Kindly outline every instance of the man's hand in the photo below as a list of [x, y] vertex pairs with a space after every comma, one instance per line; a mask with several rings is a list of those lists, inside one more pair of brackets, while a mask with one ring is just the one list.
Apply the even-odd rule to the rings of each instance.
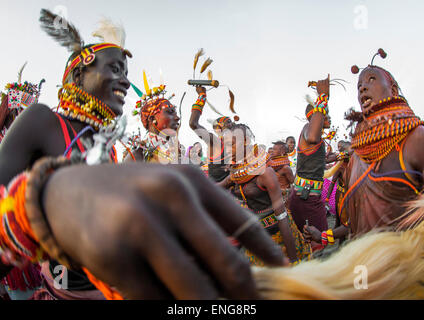
[[321, 233], [318, 229], [313, 226], [307, 226], [305, 225], [304, 227], [303, 234], [306, 240], [310, 241], [312, 240], [318, 243], [321, 243]]
[[206, 93], [206, 88], [201, 86], [196, 86], [196, 92], [200, 95], [202, 93]]
[[318, 81], [316, 87], [317, 91], [319, 95], [324, 94], [326, 94], [329, 99], [330, 95], [330, 75], [328, 75], [328, 76], [326, 79]]
[[121, 165], [73, 166], [59, 170], [51, 176], [44, 190], [43, 202], [47, 218], [53, 233], [64, 251], [74, 260], [92, 272], [96, 277], [119, 290], [125, 298], [138, 299], [214, 299], [221, 297], [232, 299], [252, 299], [259, 298], [247, 259], [232, 246], [227, 239], [249, 220], [254, 222], [236, 239], [268, 265], [282, 266], [284, 262], [283, 254], [259, 223], [255, 222], [251, 213], [242, 208], [224, 191], [214, 185], [199, 169], [182, 165], [168, 166], [137, 163], [126, 163]]

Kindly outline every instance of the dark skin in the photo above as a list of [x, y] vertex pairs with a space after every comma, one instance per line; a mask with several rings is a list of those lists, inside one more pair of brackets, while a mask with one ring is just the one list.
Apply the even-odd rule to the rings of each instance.
[[[286, 165], [287, 166], [284, 166], [276, 172], [279, 177], [283, 177], [287, 182], [287, 183], [289, 187], [293, 183], [295, 178], [291, 169], [290, 166]], [[272, 149], [271, 156], [272, 157], [287, 155], [288, 149], [288, 147], [283, 145], [277, 144], [275, 144]]]
[[[397, 96], [399, 94], [397, 86], [389, 81], [382, 70], [375, 68], [366, 68], [360, 74], [358, 82], [358, 100], [363, 113], [368, 115], [372, 112], [372, 108], [385, 98]], [[404, 161], [407, 170], [412, 170], [420, 172], [424, 172], [424, 148], [421, 147], [424, 141], [424, 128], [420, 125], [408, 135], [404, 147]], [[398, 152], [394, 149], [391, 153], [382, 160], [379, 165], [378, 173], [382, 174], [400, 169]], [[344, 236], [348, 231], [346, 227], [342, 226], [334, 230], [334, 237], [337, 238]], [[393, 208], [398, 216], [404, 214], [404, 208], [400, 207], [398, 208]], [[317, 238], [317, 232], [314, 230], [308, 230], [313, 238]], [[423, 182], [417, 180], [416, 183], [422, 186]], [[346, 184], [351, 185], [348, 180]]]
[[295, 139], [291, 138], [288, 138], [286, 141], [286, 143], [288, 147], [288, 153], [292, 153], [294, 150], [296, 146], [296, 142]]
[[[224, 130], [230, 128], [233, 122], [229, 119], [225, 122], [222, 131], [220, 127], [214, 127], [214, 132], [215, 130], [216, 135], [210, 132], [205, 128], [199, 124], [199, 122], [201, 115], [200, 111], [196, 110], [192, 110], [191, 115], [189, 122], [190, 128], [195, 131], [198, 136], [206, 143], [208, 147], [209, 157], [215, 158], [221, 154], [221, 149], [222, 147], [220, 142], [219, 137], [222, 136]], [[199, 86], [195, 88], [198, 94], [202, 93], [206, 93], [206, 88]]]
[[[201, 171], [187, 166], [168, 166], [133, 163], [121, 165], [74, 166], [59, 170], [52, 174], [43, 190], [42, 205], [53, 234], [64, 251], [76, 262], [86, 267], [99, 279], [117, 288], [127, 299], [155, 299], [166, 298], [195, 299], [213, 299], [220, 297], [239, 299], [250, 299], [258, 297], [248, 263], [229, 243], [226, 235], [234, 232], [250, 217], [224, 192], [215, 187]], [[25, 111], [14, 123], [7, 137], [0, 146], [0, 184], [7, 184], [15, 175], [32, 166], [34, 161], [44, 156], [61, 156], [66, 148], [59, 122], [48, 106], [37, 104]], [[122, 113], [123, 99], [113, 96], [117, 88], [128, 89], [130, 85], [126, 75], [126, 58], [119, 49], [106, 49], [96, 54], [96, 62], [82, 70], [74, 70], [74, 79], [84, 90], [94, 94], [101, 100], [106, 99], [117, 115]], [[239, 237], [239, 241], [254, 252], [270, 265], [283, 265], [283, 254], [257, 223]], [[73, 120], [72, 125], [78, 133], [86, 125]], [[0, 277], [6, 276], [8, 268], [0, 267], [3, 272]]]
[[[274, 170], [268, 167], [263, 173], [259, 174], [257, 179], [254, 179], [245, 184], [244, 188], [249, 188], [249, 185], [255, 184], [261, 188], [267, 190], [269, 196], [272, 202], [272, 206], [274, 210], [274, 214], [277, 216], [285, 211], [281, 187]], [[248, 154], [253, 151], [253, 147], [250, 143], [250, 138], [245, 137], [244, 143], [241, 139], [237, 139], [229, 132], [224, 133], [224, 145], [227, 153], [231, 152], [234, 163], [236, 160], [237, 151], [241, 148], [245, 148], [245, 153]], [[287, 217], [286, 218], [278, 222], [279, 229], [286, 247], [288, 256], [291, 262], [297, 261], [297, 259], [295, 243], [290, 228]], [[216, 185], [228, 189], [235, 185], [229, 176]]]
[[[308, 119], [308, 123], [304, 127], [301, 134], [299, 145], [301, 149], [305, 149], [310, 148], [317, 144], [321, 142], [322, 132], [323, 128], [330, 128], [331, 123], [328, 118], [321, 113], [316, 112]], [[329, 84], [330, 79], [328, 75], [328, 78], [323, 80], [318, 81], [316, 88], [319, 95], [325, 93], [329, 98], [329, 91], [330, 93]]]

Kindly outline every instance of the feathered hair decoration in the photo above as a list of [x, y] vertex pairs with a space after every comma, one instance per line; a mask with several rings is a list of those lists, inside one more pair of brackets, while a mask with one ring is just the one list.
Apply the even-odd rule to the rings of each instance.
[[213, 74], [211, 70], [209, 70], [207, 74], [208, 80], [212, 81], [213, 79]]
[[222, 116], [224, 115], [218, 111], [207, 99], [206, 102], [211, 109], [216, 113]]
[[200, 73], [202, 73], [212, 64], [213, 60], [209, 58], [204, 62], [204, 63], [201, 69]]
[[18, 83], [21, 83], [22, 79], [22, 77], [23, 71], [25, 67], [27, 64], [27, 62], [25, 62], [23, 66], [22, 66], [18, 72]]
[[125, 30], [121, 24], [116, 24], [110, 19], [103, 17], [99, 22], [99, 28], [92, 33], [92, 36], [99, 38], [102, 42], [114, 44], [123, 48], [125, 47], [125, 41], [126, 35]]
[[[84, 43], [77, 29], [64, 18], [46, 9], [41, 9], [40, 17], [39, 20], [41, 24], [41, 27], [45, 32], [62, 46], [68, 49], [72, 53], [81, 51], [84, 45]], [[58, 25], [58, 21], [61, 21], [60, 25]]]
[[306, 96], [305, 94], [305, 99], [307, 103], [313, 106], [315, 102], [314, 101], [312, 97], [308, 94]]
[[146, 73], [143, 69], [143, 78], [145, 90], [147, 96], [149, 96], [151, 92], [151, 90], [150, 90], [146, 74]]
[[229, 88], [230, 102], [229, 109], [234, 113], [236, 113], [234, 109], [234, 104], [235, 98], [233, 93]]

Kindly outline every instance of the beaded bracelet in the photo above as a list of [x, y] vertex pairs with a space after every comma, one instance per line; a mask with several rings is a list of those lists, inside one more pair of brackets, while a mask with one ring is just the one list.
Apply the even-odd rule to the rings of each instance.
[[49, 256], [68, 268], [74, 268], [78, 267], [72, 261], [64, 252], [58, 244], [53, 235], [49, 224], [42, 209], [40, 201], [42, 192], [51, 174], [55, 171], [61, 168], [72, 165], [73, 161], [64, 157], [52, 158], [43, 158], [36, 162], [29, 174], [27, 184], [25, 205], [29, 222], [34, 233], [40, 241], [41, 247], [47, 252]]
[[314, 113], [318, 112], [323, 114], [324, 115], [328, 114], [328, 97], [326, 94], [322, 94], [320, 95], [319, 95], [315, 103], [314, 110], [313, 108], [313, 113]]
[[300, 262], [300, 260], [295, 260], [297, 261], [291, 262], [288, 264], [291, 266], [295, 266], [299, 264]]
[[325, 231], [322, 232], [321, 237], [321, 241], [322, 245], [326, 246], [327, 244], [332, 245], [334, 245], [335, 241], [332, 228], [331, 230], [330, 228], [329, 230]]
[[192, 111], [195, 110], [199, 111], [201, 114], [203, 111], [203, 109], [205, 105], [206, 101], [206, 94], [204, 93], [200, 93], [198, 98], [196, 102], [195, 103], [192, 107]]
[[328, 240], [326, 231], [323, 231], [321, 234], [321, 242], [323, 246], [326, 246], [328, 244]]
[[334, 245], [335, 241], [333, 233], [333, 231], [334, 230], [330, 229], [326, 231], [327, 235], [327, 240], [329, 245]]

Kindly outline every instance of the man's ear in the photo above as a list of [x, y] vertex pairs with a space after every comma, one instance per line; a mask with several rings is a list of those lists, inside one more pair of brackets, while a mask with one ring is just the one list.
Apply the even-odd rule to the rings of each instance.
[[392, 96], [399, 96], [399, 91], [398, 87], [394, 84], [392, 86], [392, 91], [391, 89], [392, 93]]

